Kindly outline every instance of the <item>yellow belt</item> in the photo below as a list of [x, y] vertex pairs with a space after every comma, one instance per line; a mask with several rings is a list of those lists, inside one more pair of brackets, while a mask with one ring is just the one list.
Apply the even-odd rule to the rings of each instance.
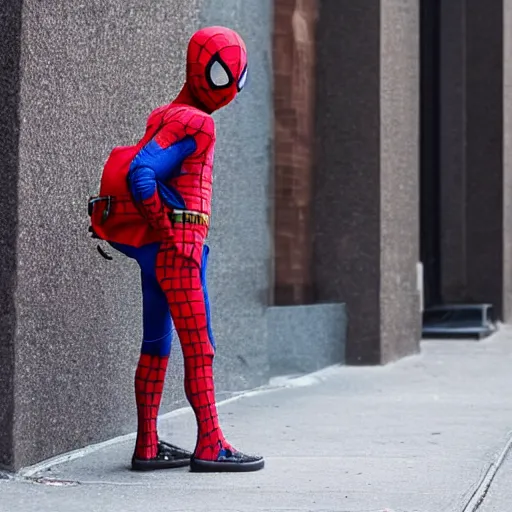
[[172, 223], [183, 223], [200, 225], [209, 226], [209, 216], [206, 214], [197, 212], [189, 211], [182, 211], [176, 210], [169, 214], [169, 217]]

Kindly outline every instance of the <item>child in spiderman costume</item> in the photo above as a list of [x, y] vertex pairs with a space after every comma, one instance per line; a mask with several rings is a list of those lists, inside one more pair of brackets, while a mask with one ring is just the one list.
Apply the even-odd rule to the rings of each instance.
[[[215, 350], [214, 338], [211, 331], [209, 305], [205, 278], [209, 248], [204, 242], [208, 234], [211, 205], [215, 128], [211, 113], [231, 102], [244, 86], [247, 75], [247, 59], [245, 43], [235, 31], [221, 27], [210, 27], [195, 32], [188, 45], [186, 83], [174, 101], [153, 111], [148, 119], [145, 135], [136, 146], [118, 147], [113, 150], [104, 167], [99, 194], [89, 199], [90, 230], [93, 237], [108, 241], [114, 248], [137, 261], [140, 266], [143, 298], [143, 342], [135, 379], [135, 390], [138, 415], [138, 429], [132, 468], [136, 470], [149, 470], [182, 467], [190, 464], [191, 470], [205, 472], [232, 471], [255, 471], [264, 467], [263, 457], [248, 456], [233, 448], [226, 440], [218, 423], [212, 366]], [[172, 322], [174, 322], [183, 351], [185, 370], [185, 393], [196, 415], [198, 431], [196, 447], [192, 453], [160, 440], [157, 434], [157, 419], [171, 347]]]

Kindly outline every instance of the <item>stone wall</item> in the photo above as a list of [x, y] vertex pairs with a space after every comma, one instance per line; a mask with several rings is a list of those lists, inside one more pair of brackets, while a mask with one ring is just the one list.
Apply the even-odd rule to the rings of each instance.
[[20, 82], [19, 73], [21, 10], [21, 0], [11, 0], [0, 5], [0, 30], [3, 35], [0, 45], [0, 86], [2, 93], [0, 97], [0, 171], [4, 184], [0, 189], [0, 365], [0, 465], [10, 466], [14, 463], [13, 441], [14, 383], [15, 345], [14, 341], [16, 330], [16, 307], [14, 296], [16, 285], [17, 226], [18, 222], [17, 200], [18, 178], [18, 151], [19, 129], [18, 103]]
[[317, 87], [314, 219], [315, 246], [314, 277], [320, 302], [346, 302], [348, 327], [346, 359], [350, 364], [381, 364], [418, 351], [421, 324], [417, 269], [419, 258], [418, 154], [419, 128], [419, 17], [418, 0], [382, 0], [378, 2], [354, 2], [350, 0], [328, 0], [319, 4], [319, 24], [317, 28]]

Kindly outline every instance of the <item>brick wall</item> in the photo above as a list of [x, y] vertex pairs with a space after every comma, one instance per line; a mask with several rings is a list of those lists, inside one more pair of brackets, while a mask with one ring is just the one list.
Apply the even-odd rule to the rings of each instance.
[[275, 172], [274, 191], [275, 195], [274, 228], [275, 279], [274, 302], [281, 305], [304, 304], [313, 301], [312, 274], [311, 270], [312, 244], [310, 220], [311, 215], [314, 108], [315, 64], [315, 29], [317, 14], [317, 0], [275, 0], [273, 50], [274, 76], [275, 140]]

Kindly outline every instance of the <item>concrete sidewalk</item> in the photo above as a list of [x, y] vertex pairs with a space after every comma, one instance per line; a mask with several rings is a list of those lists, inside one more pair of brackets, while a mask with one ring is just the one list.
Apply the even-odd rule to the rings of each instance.
[[[485, 341], [439, 341], [423, 343], [422, 354], [385, 367], [373, 368], [336, 368], [288, 382], [278, 389], [257, 392], [222, 405], [220, 411], [224, 430], [233, 444], [243, 450], [264, 453], [268, 466], [261, 472], [250, 474], [198, 475], [182, 470], [144, 474], [133, 473], [127, 469], [132, 449], [132, 439], [115, 443], [68, 462], [38, 471], [25, 471], [24, 476], [0, 481], [0, 512], [111, 512], [226, 511], [469, 512], [478, 509], [484, 512], [512, 512], [512, 461], [507, 457], [512, 428], [512, 328], [504, 327], [498, 334]], [[186, 413], [165, 417], [160, 426], [162, 437], [188, 447], [193, 447], [195, 428], [192, 414]], [[66, 480], [70, 484], [59, 486], [51, 479]]]

